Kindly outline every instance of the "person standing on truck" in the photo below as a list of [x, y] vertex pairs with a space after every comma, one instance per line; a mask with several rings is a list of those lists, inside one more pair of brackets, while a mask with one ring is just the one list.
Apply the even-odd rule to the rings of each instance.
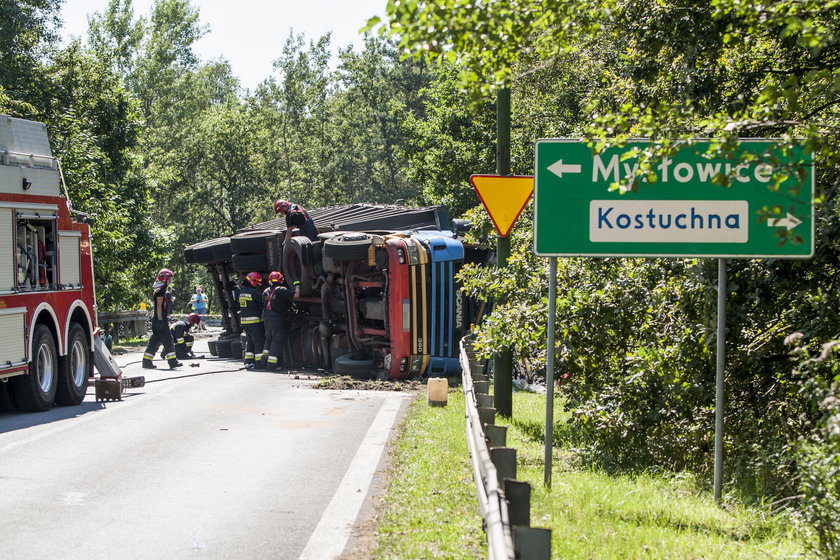
[[169, 318], [171, 311], [171, 303], [167, 295], [167, 288], [175, 273], [166, 268], [159, 270], [153, 286], [153, 299], [152, 334], [143, 356], [142, 367], [146, 369], [156, 369], [152, 361], [158, 348], [162, 345], [169, 367], [174, 368], [184, 365], [177, 360], [173, 345], [173, 339], [169, 327]]
[[200, 324], [200, 316], [194, 312], [175, 322], [170, 329], [174, 342], [174, 346], [176, 358], [181, 359], [192, 359], [204, 357], [194, 355], [192, 349], [194, 338], [189, 332], [191, 327]]
[[264, 318], [266, 337], [264, 356], [267, 356], [264, 365], [265, 369], [274, 370], [278, 368], [280, 354], [285, 335], [289, 302], [300, 297], [300, 283], [296, 281], [294, 291], [284, 286], [284, 276], [279, 271], [272, 271], [269, 276], [269, 285], [263, 292]]
[[258, 272], [249, 272], [243, 281], [239, 295], [240, 315], [240, 323], [246, 332], [246, 346], [244, 354], [244, 361], [246, 369], [254, 369], [256, 365], [255, 361], [257, 356], [262, 356], [265, 339], [265, 333], [262, 318], [262, 292], [261, 288], [262, 278]]
[[284, 215], [287, 229], [285, 234], [284, 243], [292, 237], [293, 226], [297, 228], [301, 234], [313, 241], [317, 240], [318, 232], [313, 220], [302, 206], [294, 204], [282, 199], [278, 199], [274, 204], [274, 209], [276, 213]]

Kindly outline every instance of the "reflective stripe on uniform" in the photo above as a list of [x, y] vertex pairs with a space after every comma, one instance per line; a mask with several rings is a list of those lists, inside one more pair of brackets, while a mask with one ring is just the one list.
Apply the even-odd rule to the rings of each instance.
[[244, 325], [247, 324], [253, 324], [260, 323], [261, 319], [258, 317], [242, 317], [240, 323]]
[[250, 352], [246, 352], [244, 355], [244, 359], [254, 359], [254, 353]]
[[184, 338], [177, 338], [175, 343], [182, 344], [184, 343]]
[[154, 354], [148, 353], [149, 352], [144, 352], [144, 359], [152, 360], [154, 358]]
[[275, 364], [278, 363], [278, 358], [273, 356], [268, 356], [267, 361], [269, 363]]
[[173, 360], [176, 359], [176, 354], [173, 352], [166, 354], [166, 358], [169, 360]]

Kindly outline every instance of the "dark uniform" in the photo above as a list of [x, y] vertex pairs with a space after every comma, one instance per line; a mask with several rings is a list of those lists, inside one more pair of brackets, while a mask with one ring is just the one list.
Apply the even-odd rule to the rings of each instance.
[[254, 287], [247, 281], [243, 281], [239, 294], [240, 316], [240, 323], [245, 331], [247, 340], [244, 355], [244, 361], [245, 365], [255, 365], [255, 357], [261, 357], [264, 349], [265, 333], [262, 321], [262, 295], [260, 290]]
[[291, 229], [292, 227], [296, 227], [300, 230], [301, 234], [313, 241], [317, 240], [318, 232], [314, 222], [304, 208], [296, 204], [291, 204], [288, 211], [285, 216], [286, 225], [287, 229]]
[[266, 344], [264, 354], [266, 358], [266, 368], [270, 370], [277, 369], [288, 320], [289, 304], [294, 296], [295, 292], [279, 283], [273, 283], [263, 291], [263, 301], [265, 309], [264, 318], [266, 337]]
[[182, 318], [174, 323], [171, 327], [170, 331], [174, 340], [174, 348], [177, 359], [188, 359], [194, 357], [192, 353], [192, 349], [194, 338], [189, 332], [191, 325], [187, 318]]
[[[152, 361], [159, 347], [163, 345], [163, 354], [168, 361], [169, 367], [173, 368], [182, 365], [177, 359], [169, 326], [169, 317], [171, 310], [170, 300], [167, 296], [167, 287], [165, 283], [156, 282], [153, 291], [153, 299], [152, 334], [143, 357], [143, 368], [154, 368]], [[162, 318], [158, 318], [158, 305], [160, 305]]]

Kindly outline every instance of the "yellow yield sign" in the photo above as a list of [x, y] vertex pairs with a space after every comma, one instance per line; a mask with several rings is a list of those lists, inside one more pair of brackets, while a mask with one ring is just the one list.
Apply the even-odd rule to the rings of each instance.
[[506, 237], [532, 195], [534, 188], [534, 176], [529, 176], [472, 175], [469, 179], [491, 218], [498, 233], [502, 237]]

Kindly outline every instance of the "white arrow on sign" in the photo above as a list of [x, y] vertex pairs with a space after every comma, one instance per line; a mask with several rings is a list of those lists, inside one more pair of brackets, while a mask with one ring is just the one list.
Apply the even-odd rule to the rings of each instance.
[[581, 165], [577, 164], [563, 164], [562, 159], [547, 167], [547, 169], [562, 179], [563, 173], [581, 173]]
[[793, 229], [802, 223], [801, 220], [789, 213], [788, 212], [785, 218], [771, 218], [767, 221], [769, 227], [785, 227], [789, 230]]

